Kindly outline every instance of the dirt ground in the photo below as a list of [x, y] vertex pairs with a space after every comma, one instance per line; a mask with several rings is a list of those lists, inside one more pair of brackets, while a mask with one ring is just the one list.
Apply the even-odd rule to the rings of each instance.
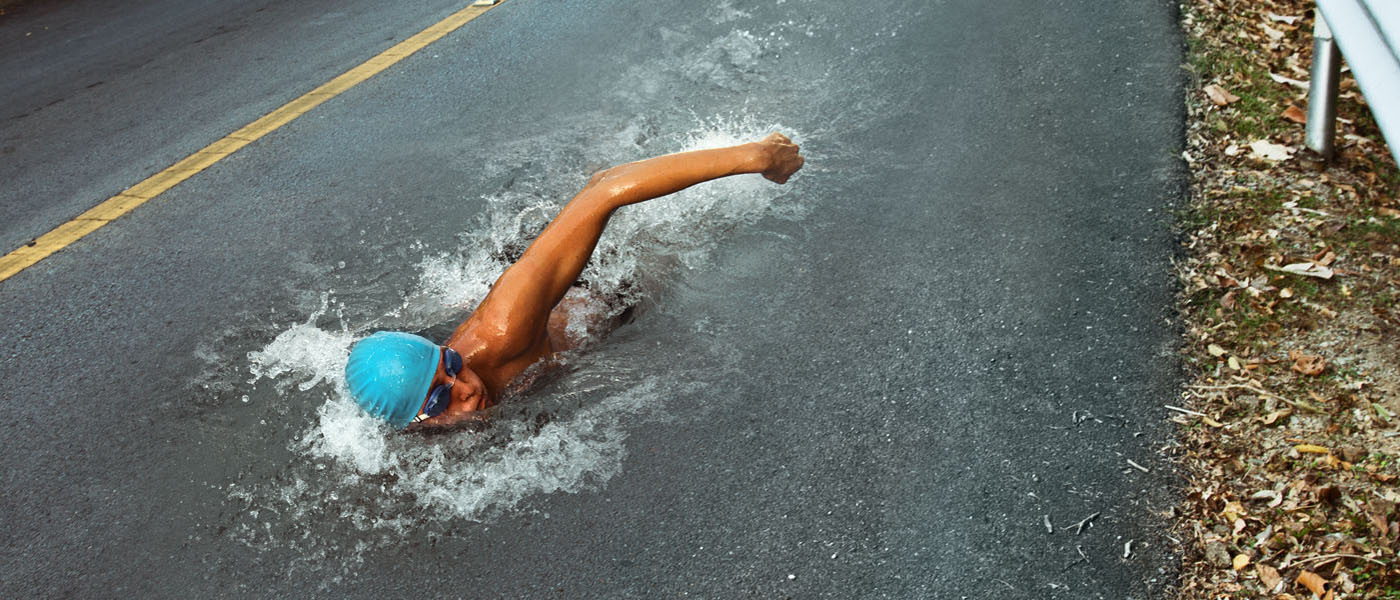
[[1180, 426], [1178, 455], [1186, 481], [1186, 497], [1175, 529], [1185, 548], [1180, 598], [1400, 598], [1400, 568], [1397, 564], [1400, 440], [1400, 174], [1354, 80], [1343, 71], [1336, 157], [1328, 164], [1302, 144], [1313, 39], [1313, 3], [1293, 0], [1183, 0], [1182, 16], [1189, 47], [1187, 160], [1192, 170], [1191, 206], [1179, 216], [1182, 255], [1178, 260], [1185, 338], [1182, 349], [1190, 380], [1172, 417]]

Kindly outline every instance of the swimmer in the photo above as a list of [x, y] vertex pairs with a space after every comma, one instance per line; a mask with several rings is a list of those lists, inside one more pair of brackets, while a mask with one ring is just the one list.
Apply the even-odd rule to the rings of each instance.
[[758, 174], [781, 185], [804, 165], [798, 146], [783, 134], [773, 133], [759, 141], [730, 147], [671, 154], [613, 167], [596, 173], [511, 266], [506, 269], [474, 312], [440, 345], [420, 336], [397, 332], [379, 332], [359, 341], [352, 349], [346, 367], [346, 382], [356, 402], [370, 414], [397, 429], [445, 428], [484, 419], [483, 411], [497, 403], [506, 386], [532, 365], [559, 352], [577, 347], [579, 340], [564, 335], [569, 321], [582, 313], [569, 310], [570, 301], [561, 302], [584, 269], [610, 217], [618, 208], [665, 196], [706, 181], [741, 174]]

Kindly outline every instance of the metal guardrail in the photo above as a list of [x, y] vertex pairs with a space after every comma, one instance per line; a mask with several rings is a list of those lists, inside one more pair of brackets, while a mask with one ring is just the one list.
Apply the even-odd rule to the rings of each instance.
[[1329, 160], [1334, 150], [1337, 88], [1339, 77], [1340, 55], [1344, 55], [1396, 160], [1400, 162], [1400, 0], [1317, 0], [1318, 13], [1315, 20], [1314, 60], [1312, 65], [1305, 144]]

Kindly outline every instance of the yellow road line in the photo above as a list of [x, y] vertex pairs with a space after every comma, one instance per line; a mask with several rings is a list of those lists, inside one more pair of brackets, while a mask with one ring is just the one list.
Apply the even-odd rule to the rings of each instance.
[[283, 126], [328, 100], [377, 74], [459, 28], [488, 10], [491, 6], [478, 3], [462, 9], [307, 93], [153, 175], [16, 250], [0, 258], [0, 282], [5, 280], [129, 212], [254, 141]]

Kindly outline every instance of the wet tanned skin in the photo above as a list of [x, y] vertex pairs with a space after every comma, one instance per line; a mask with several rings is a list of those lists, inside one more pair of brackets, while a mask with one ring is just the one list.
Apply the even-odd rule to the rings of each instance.
[[[452, 401], [447, 410], [413, 428], [449, 426], [484, 419], [480, 410], [491, 407], [509, 382], [531, 365], [557, 351], [568, 349], [566, 341], [557, 334], [561, 315], [555, 314], [556, 327], [550, 328], [552, 312], [582, 272], [612, 214], [621, 207], [665, 196], [702, 182], [734, 175], [755, 173], [781, 185], [804, 164], [798, 147], [782, 134], [774, 133], [757, 142], [724, 148], [672, 154], [617, 166], [598, 172], [531, 244], [522, 256], [501, 275], [479, 307], [453, 333], [445, 343], [463, 356], [464, 368], [451, 390]], [[448, 380], [440, 365], [430, 389]]]

